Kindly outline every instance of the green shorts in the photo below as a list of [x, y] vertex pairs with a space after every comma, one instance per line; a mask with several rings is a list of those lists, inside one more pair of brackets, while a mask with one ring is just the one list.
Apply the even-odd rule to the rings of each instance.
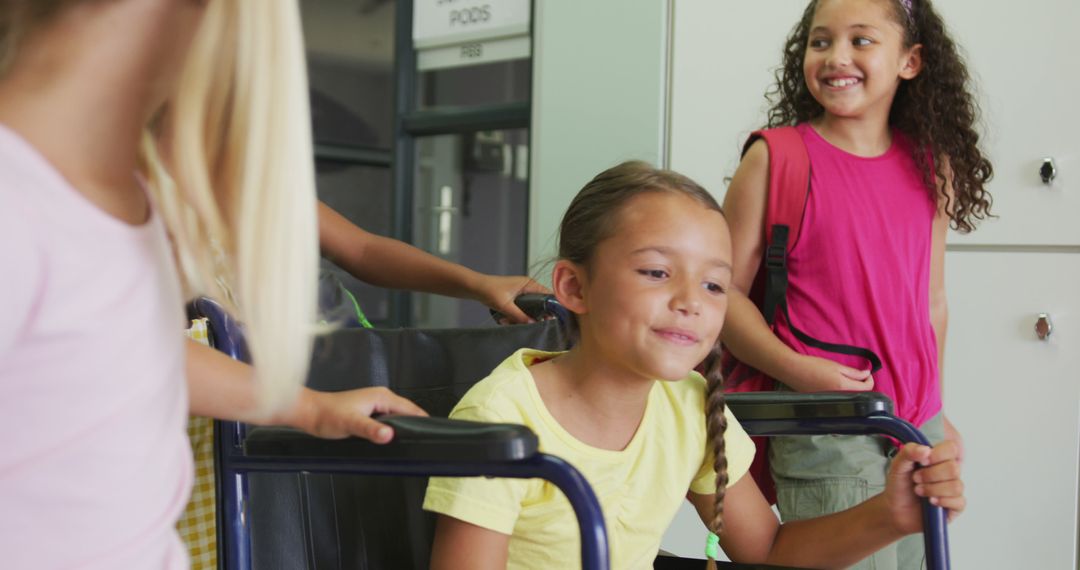
[[[783, 522], [817, 517], [850, 508], [883, 491], [889, 464], [895, 448], [891, 441], [881, 436], [828, 436], [777, 437], [769, 439], [769, 460], [777, 490], [778, 507]], [[860, 570], [918, 570], [925, 567], [922, 535], [912, 535], [885, 548], [851, 568]], [[944, 439], [943, 415], [939, 413], [919, 427], [931, 442], [936, 444]]]

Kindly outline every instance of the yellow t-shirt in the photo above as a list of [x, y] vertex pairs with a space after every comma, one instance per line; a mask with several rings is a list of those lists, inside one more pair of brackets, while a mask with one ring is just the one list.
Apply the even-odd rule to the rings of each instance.
[[[564, 430], [545, 407], [528, 368], [535, 360], [554, 355], [529, 349], [517, 351], [467, 393], [451, 413], [453, 419], [524, 424], [537, 434], [541, 451], [564, 458], [584, 474], [599, 499], [607, 525], [613, 569], [651, 568], [663, 535], [689, 490], [702, 494], [715, 493], [715, 482], [704, 417], [705, 381], [697, 372], [678, 382], [657, 381], [652, 388], [641, 424], [627, 447], [621, 451], [604, 450], [584, 444]], [[511, 536], [508, 569], [580, 568], [580, 538], [578, 525], [569, 502], [554, 485], [539, 479], [431, 478], [423, 508]], [[754, 453], [754, 444], [729, 411], [725, 441], [730, 483], [734, 483], [749, 469]]]

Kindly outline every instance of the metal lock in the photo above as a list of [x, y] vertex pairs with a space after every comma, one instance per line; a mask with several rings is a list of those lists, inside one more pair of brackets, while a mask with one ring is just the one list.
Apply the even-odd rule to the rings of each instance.
[[1049, 314], [1040, 313], [1034, 328], [1039, 339], [1045, 341], [1049, 339], [1053, 331], [1053, 324]]
[[1057, 173], [1056, 163], [1052, 157], [1048, 157], [1044, 158], [1039, 170], [1039, 176], [1044, 184], [1049, 185], [1056, 179]]

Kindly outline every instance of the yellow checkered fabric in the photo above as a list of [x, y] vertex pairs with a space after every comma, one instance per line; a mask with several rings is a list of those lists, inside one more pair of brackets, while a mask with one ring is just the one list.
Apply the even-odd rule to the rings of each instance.
[[[190, 502], [177, 524], [177, 529], [188, 550], [193, 570], [217, 570], [216, 517], [216, 494], [215, 490], [213, 422], [210, 418], [189, 416], [188, 433], [194, 457], [195, 473], [195, 480]], [[186, 332], [190, 339], [209, 345], [206, 319], [193, 319], [190, 327]]]

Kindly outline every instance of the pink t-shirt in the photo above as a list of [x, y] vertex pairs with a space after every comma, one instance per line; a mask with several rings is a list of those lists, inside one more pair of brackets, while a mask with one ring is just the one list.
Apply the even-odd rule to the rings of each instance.
[[[811, 188], [800, 235], [790, 255], [788, 299], [792, 321], [801, 330], [819, 340], [869, 348], [882, 358], [883, 368], [874, 375], [876, 390], [889, 395], [895, 402], [897, 415], [919, 426], [940, 411], [941, 405], [936, 337], [929, 316], [929, 279], [933, 221], [936, 209], [911, 154], [911, 142], [900, 133], [894, 133], [893, 144], [885, 154], [871, 158], [858, 157], [834, 147], [806, 123], [797, 127], [806, 145], [811, 165]], [[800, 353], [824, 357], [862, 370], [868, 367], [866, 360], [825, 351], [804, 345], [792, 334], [782, 314], [777, 316], [777, 336]]]
[[187, 409], [182, 299], [163, 224], [157, 215], [141, 226], [130, 226], [104, 213], [76, 191], [36, 150], [12, 131], [0, 125], [0, 435], [0, 566], [12, 569], [181, 569], [188, 563], [174, 525], [187, 500], [192, 478], [191, 453], [185, 431]]

